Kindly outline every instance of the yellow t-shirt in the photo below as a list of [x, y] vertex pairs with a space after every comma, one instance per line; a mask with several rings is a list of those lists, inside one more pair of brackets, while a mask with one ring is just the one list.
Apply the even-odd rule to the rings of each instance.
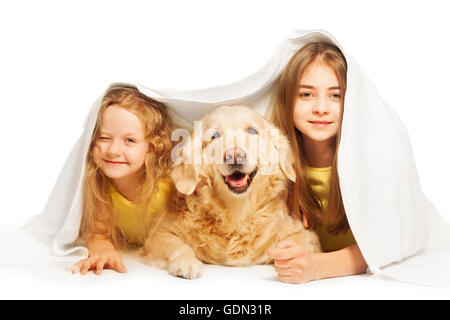
[[[319, 168], [307, 167], [307, 172], [313, 192], [319, 197], [323, 208], [327, 208], [328, 202], [329, 192], [332, 168], [332, 167]], [[353, 235], [350, 229], [344, 233], [340, 233], [336, 235], [330, 234], [327, 230], [329, 225], [327, 222], [325, 216], [325, 221], [316, 231], [319, 237], [323, 251], [327, 252], [339, 250], [356, 243]]]
[[142, 245], [145, 240], [146, 235], [147, 225], [151, 216], [160, 211], [167, 202], [170, 196], [172, 189], [173, 183], [170, 177], [166, 177], [158, 182], [158, 190], [149, 201], [146, 210], [138, 206], [134, 203], [127, 199], [121, 194], [111, 185], [110, 188], [112, 204], [114, 209], [115, 219], [117, 225], [122, 231], [126, 239], [130, 243]]

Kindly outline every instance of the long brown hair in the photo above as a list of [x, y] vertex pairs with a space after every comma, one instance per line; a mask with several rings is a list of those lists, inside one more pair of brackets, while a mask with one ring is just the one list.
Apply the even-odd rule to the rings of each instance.
[[110, 194], [110, 180], [95, 163], [93, 157], [93, 151], [99, 138], [102, 124], [102, 115], [106, 108], [112, 105], [117, 105], [135, 114], [143, 122], [146, 140], [149, 146], [149, 151], [145, 156], [145, 164], [140, 170], [138, 185], [138, 196], [135, 203], [139, 205], [145, 203], [158, 189], [158, 181], [168, 175], [171, 164], [171, 151], [172, 147], [171, 134], [171, 122], [166, 110], [166, 106], [162, 103], [154, 100], [140, 93], [136, 87], [128, 85], [117, 84], [111, 86], [103, 97], [86, 159], [86, 164], [83, 182], [83, 195], [82, 218], [79, 235], [80, 239], [88, 241], [94, 236], [99, 234], [110, 240], [115, 247], [123, 247], [126, 243], [122, 231], [115, 225], [113, 209]]
[[[329, 232], [335, 234], [347, 231], [349, 227], [341, 197], [337, 168], [339, 144], [346, 86], [347, 63], [341, 51], [334, 45], [323, 42], [316, 42], [303, 46], [290, 60], [278, 80], [272, 100], [271, 119], [290, 139], [294, 155], [294, 168], [296, 172], [296, 183], [291, 185], [288, 202], [291, 208], [292, 214], [297, 217], [304, 215], [307, 219], [309, 228], [316, 229], [321, 225], [325, 214], [330, 222]], [[336, 73], [339, 83], [341, 95], [341, 118], [335, 143], [336, 147], [333, 161], [328, 203], [327, 208], [323, 208], [319, 198], [312, 190], [306, 169], [307, 165], [302, 135], [294, 126], [293, 113], [300, 81], [306, 69], [315, 61], [319, 61], [331, 67]]]

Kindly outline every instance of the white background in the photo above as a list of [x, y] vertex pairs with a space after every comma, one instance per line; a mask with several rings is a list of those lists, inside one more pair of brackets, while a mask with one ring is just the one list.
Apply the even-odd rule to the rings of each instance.
[[81, 131], [84, 118], [94, 101], [110, 83], [118, 81], [136, 82], [152, 88], [197, 89], [236, 81], [256, 71], [270, 58], [274, 50], [292, 29], [324, 29], [332, 33], [349, 54], [359, 61], [386, 101], [396, 109], [409, 131], [423, 190], [441, 213], [450, 219], [449, 187], [450, 175], [449, 127], [450, 113], [450, 70], [449, 9], [446, 1], [282, 1], [142, 1], [46, 1], [19, 1], [0, 2], [0, 165], [2, 169], [0, 188], [0, 224], [18, 223], [42, 210], [65, 159]]

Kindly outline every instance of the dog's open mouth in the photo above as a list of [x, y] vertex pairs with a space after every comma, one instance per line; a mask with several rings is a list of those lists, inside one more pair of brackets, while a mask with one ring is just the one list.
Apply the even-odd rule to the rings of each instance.
[[253, 179], [257, 172], [258, 168], [255, 169], [255, 170], [250, 173], [245, 173], [238, 171], [233, 172], [232, 174], [227, 176], [223, 176], [224, 181], [225, 183], [232, 192], [240, 194], [241, 193], [245, 192], [249, 187]]

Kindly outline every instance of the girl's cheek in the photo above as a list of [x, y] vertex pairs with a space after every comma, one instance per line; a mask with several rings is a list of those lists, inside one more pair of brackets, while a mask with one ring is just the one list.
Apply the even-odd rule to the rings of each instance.
[[100, 146], [96, 145], [93, 150], [93, 159], [95, 164], [98, 165], [99, 165], [100, 160], [101, 156], [101, 150]]
[[140, 153], [141, 154], [140, 157], [143, 164], [144, 164], [146, 156], [149, 154], [149, 147], [147, 143], [144, 143], [141, 148]]
[[295, 128], [301, 132], [303, 131], [302, 124], [302, 119], [305, 119], [305, 115], [301, 114], [297, 111], [298, 112], [294, 112], [293, 119], [294, 120], [294, 124]]
[[297, 101], [297, 102], [294, 107], [293, 114], [294, 118], [296, 118], [300, 119], [305, 117], [308, 112], [311, 108], [310, 106], [311, 102], [307, 101]]
[[133, 150], [136, 152], [130, 152], [128, 155], [128, 162], [134, 164], [134, 166], [138, 166], [140, 167], [144, 165], [145, 163], [145, 158], [146, 152], [143, 152], [146, 150]]

